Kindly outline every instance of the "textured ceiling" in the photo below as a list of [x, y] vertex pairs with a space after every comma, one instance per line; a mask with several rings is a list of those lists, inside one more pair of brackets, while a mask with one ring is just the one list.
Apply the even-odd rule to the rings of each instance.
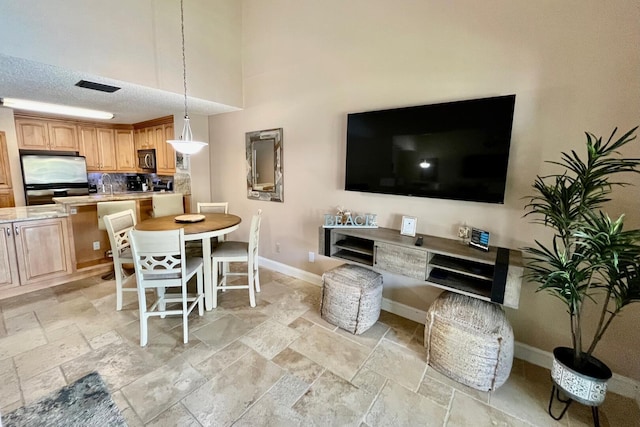
[[[184, 95], [163, 91], [106, 78], [91, 75], [5, 55], [0, 55], [0, 98], [4, 97], [21, 98], [30, 100], [54, 103], [77, 107], [88, 108], [111, 112], [116, 116], [107, 122], [130, 124], [164, 116], [184, 113]], [[237, 110], [237, 108], [196, 98], [188, 97], [188, 110], [190, 115], [202, 115], [207, 116]], [[121, 89], [113, 93], [106, 93], [74, 86], [80, 80], [86, 80], [109, 85], [121, 87]]]

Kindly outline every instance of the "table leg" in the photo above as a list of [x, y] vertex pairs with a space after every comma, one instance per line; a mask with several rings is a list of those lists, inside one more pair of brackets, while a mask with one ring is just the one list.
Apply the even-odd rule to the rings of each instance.
[[213, 306], [212, 301], [213, 294], [212, 281], [211, 253], [211, 238], [202, 238], [202, 249], [204, 269], [203, 268], [204, 283], [205, 307], [207, 311], [211, 311]]

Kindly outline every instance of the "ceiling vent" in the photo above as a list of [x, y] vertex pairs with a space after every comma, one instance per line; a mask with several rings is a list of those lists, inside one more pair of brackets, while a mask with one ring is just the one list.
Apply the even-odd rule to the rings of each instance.
[[89, 89], [103, 92], [112, 93], [116, 91], [121, 89], [120, 87], [112, 86], [98, 83], [84, 80], [80, 80], [79, 82], [75, 84], [76, 86]]

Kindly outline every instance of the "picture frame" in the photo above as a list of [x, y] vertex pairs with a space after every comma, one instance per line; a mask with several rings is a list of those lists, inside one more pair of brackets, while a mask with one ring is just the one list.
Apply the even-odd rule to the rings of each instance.
[[400, 232], [401, 235], [415, 237], [416, 233], [417, 225], [417, 217], [409, 216], [402, 216], [402, 224]]
[[176, 168], [182, 170], [189, 170], [189, 155], [177, 152], [176, 153]]

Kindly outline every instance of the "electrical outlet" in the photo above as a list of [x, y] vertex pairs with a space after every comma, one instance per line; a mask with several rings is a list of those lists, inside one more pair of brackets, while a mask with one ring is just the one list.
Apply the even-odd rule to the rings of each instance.
[[100, 248], [100, 241], [94, 241], [93, 244], [93, 250], [99, 250]]
[[276, 241], [275, 248], [276, 253], [280, 253], [280, 244], [281, 243], [277, 242]]
[[313, 252], [309, 252], [308, 254], [308, 258], [309, 262], [313, 263], [314, 261], [315, 263], [315, 253]]
[[72, 215], [76, 215], [77, 213], [77, 208], [70, 208], [70, 214]]

